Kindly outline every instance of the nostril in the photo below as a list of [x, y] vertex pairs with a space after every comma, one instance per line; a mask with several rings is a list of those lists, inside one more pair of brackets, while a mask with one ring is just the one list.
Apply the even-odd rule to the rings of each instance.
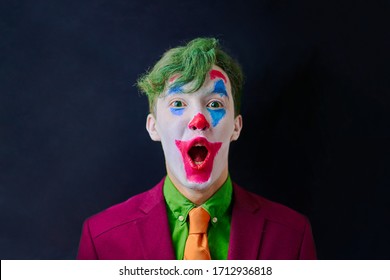
[[194, 117], [191, 121], [188, 126], [191, 130], [196, 130], [198, 129], [203, 131], [210, 127], [210, 126], [204, 115], [200, 113], [194, 116]]

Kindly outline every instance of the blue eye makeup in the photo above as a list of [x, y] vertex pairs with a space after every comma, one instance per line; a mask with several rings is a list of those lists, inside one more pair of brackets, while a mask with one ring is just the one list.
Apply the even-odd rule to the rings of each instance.
[[184, 110], [184, 108], [170, 108], [171, 113], [175, 115], [180, 116], [183, 114]]
[[168, 95], [171, 94], [178, 93], [182, 93], [183, 91], [182, 85], [178, 85], [178, 86], [173, 87], [168, 90]]
[[207, 109], [211, 116], [212, 120], [212, 126], [215, 127], [225, 115], [226, 114], [226, 110], [224, 108], [218, 109], [213, 109], [207, 108]]
[[179, 100], [174, 100], [174, 101], [170, 103], [170, 109], [171, 113], [175, 115], [179, 115], [179, 116], [183, 114], [184, 110], [184, 109], [186, 106], [186, 105], [183, 101]]
[[224, 82], [221, 80], [217, 80], [219, 81], [215, 82], [214, 87], [213, 93], [214, 91], [214, 93], [218, 93], [222, 96], [227, 96], [228, 98], [228, 96]]
[[[209, 104], [207, 109], [210, 114], [212, 121], [212, 125], [213, 127], [217, 126], [220, 121], [226, 114], [226, 110], [220, 102], [214, 101]], [[183, 115], [186, 106], [181, 100], [176, 100], [171, 103], [170, 108], [171, 113], [177, 116]], [[228, 95], [225, 84], [223, 80], [219, 80], [214, 83], [214, 88], [212, 92], [214, 94], [219, 94], [221, 97], [224, 96], [228, 97]], [[183, 93], [183, 85], [178, 85], [180, 86], [175, 86], [169, 89], [167, 94], [178, 94]]]

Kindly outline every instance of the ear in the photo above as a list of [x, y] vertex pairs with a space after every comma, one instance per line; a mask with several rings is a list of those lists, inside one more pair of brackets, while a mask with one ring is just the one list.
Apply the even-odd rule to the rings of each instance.
[[234, 128], [233, 133], [230, 140], [233, 141], [237, 140], [239, 138], [241, 130], [243, 126], [243, 122], [242, 117], [243, 116], [239, 115], [235, 118], [234, 123]]
[[150, 136], [153, 141], [161, 141], [161, 139], [156, 128], [156, 120], [154, 115], [150, 113], [151, 114], [148, 114], [146, 122], [146, 129], [148, 132]]

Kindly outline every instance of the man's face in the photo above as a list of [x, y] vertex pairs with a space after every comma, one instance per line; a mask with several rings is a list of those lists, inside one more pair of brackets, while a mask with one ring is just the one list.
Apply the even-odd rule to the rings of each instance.
[[241, 116], [234, 118], [234, 105], [230, 82], [226, 73], [220, 67], [214, 66], [208, 74], [202, 87], [194, 93], [184, 93], [185, 89], [189, 87], [192, 83], [177, 87], [170, 87], [178, 76], [171, 77], [168, 86], [156, 103], [155, 116], [149, 115], [147, 121], [147, 129], [153, 140], [162, 142], [168, 175], [174, 182], [178, 182], [181, 186], [192, 189], [205, 189], [215, 183], [226, 179], [228, 172], [228, 154], [230, 142], [237, 139], [241, 130], [242, 124]]

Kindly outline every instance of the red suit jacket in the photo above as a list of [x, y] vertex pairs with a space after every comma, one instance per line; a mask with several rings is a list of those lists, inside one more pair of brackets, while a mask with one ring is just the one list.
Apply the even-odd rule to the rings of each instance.
[[[77, 259], [112, 259], [117, 260], [121, 259], [136, 260], [174, 260], [175, 256], [166, 211], [166, 206], [162, 191], [164, 179], [150, 190], [135, 196], [122, 203], [113, 206], [87, 219], [84, 223], [78, 251]], [[273, 260], [280, 259], [288, 260], [293, 259], [316, 259], [316, 251], [310, 224], [306, 217], [285, 206], [268, 200], [260, 196], [247, 191], [233, 183], [233, 203], [231, 225], [230, 242], [228, 252], [228, 259], [248, 260], [265, 259]]]

